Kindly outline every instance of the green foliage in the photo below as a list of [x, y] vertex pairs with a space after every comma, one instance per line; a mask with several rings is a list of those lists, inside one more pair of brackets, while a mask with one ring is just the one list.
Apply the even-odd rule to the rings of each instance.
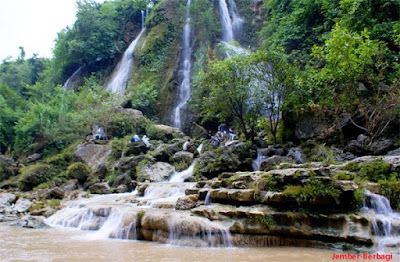
[[395, 181], [400, 178], [400, 174], [392, 171], [391, 165], [388, 163], [381, 160], [375, 160], [375, 161], [363, 163], [364, 164], [360, 164], [360, 173], [359, 171], [360, 176], [373, 182], [377, 182], [381, 180], [388, 180]]
[[400, 182], [396, 181], [379, 181], [379, 192], [390, 200], [391, 206], [395, 209], [400, 209]]
[[262, 223], [267, 229], [271, 229], [275, 228], [276, 224], [276, 223], [273, 216], [271, 215], [266, 215], [262, 216], [259, 216], [258, 218], [261, 224]]
[[359, 171], [360, 169], [360, 165], [356, 162], [348, 162], [346, 165], [340, 168], [342, 170], [346, 170], [354, 172], [355, 171]]
[[113, 173], [110, 174], [105, 177], [105, 181], [106, 179], [110, 185], [112, 185], [116, 179], [117, 175], [117, 174], [113, 172]]
[[39, 163], [33, 165], [27, 166], [20, 169], [20, 174], [18, 180], [18, 186], [20, 190], [24, 191], [28, 191], [32, 189], [36, 186], [47, 181], [51, 178], [50, 166], [43, 164]]
[[91, 172], [89, 167], [86, 165], [80, 162], [78, 162], [71, 164], [67, 169], [67, 176], [71, 178], [75, 178], [81, 181], [86, 181], [89, 176]]
[[337, 180], [352, 180], [354, 179], [354, 175], [350, 173], [343, 172], [339, 171], [341, 172], [337, 172], [332, 178], [332, 179]]
[[145, 115], [150, 116], [154, 116], [156, 112], [157, 107], [159, 90], [157, 90], [154, 84], [147, 80], [139, 84], [139, 85], [132, 88], [129, 97], [131, 103], [131, 107], [142, 111]]
[[337, 200], [340, 195], [340, 191], [334, 188], [331, 182], [329, 183], [324, 183], [318, 179], [311, 179], [309, 183], [303, 186], [296, 186], [288, 185], [282, 193], [287, 196], [295, 198], [298, 203], [302, 205], [312, 204], [321, 198], [325, 198]]

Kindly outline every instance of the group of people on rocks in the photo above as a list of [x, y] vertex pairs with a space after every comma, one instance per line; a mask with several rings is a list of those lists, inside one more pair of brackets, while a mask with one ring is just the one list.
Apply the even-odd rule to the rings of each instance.
[[151, 140], [145, 135], [142, 136], [142, 139], [140, 139], [140, 138], [136, 133], [131, 139], [131, 143], [140, 143], [138, 142], [143, 141], [144, 144], [148, 147], [152, 146], [150, 145], [152, 144], [148, 141]]
[[[209, 139], [211, 143], [212, 143], [216, 146], [220, 146], [222, 141], [223, 142], [230, 141], [234, 140], [235, 136], [234, 132], [232, 128], [227, 129], [227, 125], [224, 123], [223, 123], [218, 126], [218, 130], [216, 134], [213, 136], [210, 130], [208, 133], [207, 138], [208, 139]], [[228, 129], [228, 133], [227, 131]]]

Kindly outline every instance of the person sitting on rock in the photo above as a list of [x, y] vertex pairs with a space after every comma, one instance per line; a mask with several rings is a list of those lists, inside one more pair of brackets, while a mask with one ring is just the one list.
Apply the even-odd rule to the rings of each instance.
[[136, 143], [141, 141], [138, 135], [136, 134], [132, 137], [131, 142], [132, 143]]
[[183, 150], [185, 151], [189, 151], [189, 150], [192, 146], [193, 145], [190, 139], [188, 139], [183, 145]]
[[229, 141], [235, 140], [234, 139], [234, 138], [236, 135], [235, 136], [234, 132], [232, 128], [229, 128]]
[[148, 148], [149, 147], [151, 146], [151, 145], [149, 141], [150, 139], [145, 135], [143, 135], [142, 140]]

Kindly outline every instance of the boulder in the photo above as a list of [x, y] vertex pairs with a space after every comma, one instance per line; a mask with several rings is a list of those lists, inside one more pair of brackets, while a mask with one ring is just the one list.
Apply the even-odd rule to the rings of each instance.
[[160, 182], [168, 178], [174, 171], [174, 167], [171, 165], [167, 163], [163, 162], [158, 162], [154, 163], [148, 163], [142, 166], [137, 178], [137, 181], [142, 182], [146, 181], [147, 180], [151, 182]]
[[143, 113], [140, 111], [135, 109], [129, 108], [119, 108], [115, 110], [118, 112], [122, 112], [128, 116], [132, 118], [139, 118], [143, 117]]
[[283, 158], [281, 156], [275, 155], [263, 160], [260, 164], [260, 171], [268, 171], [275, 165], [281, 162]]
[[203, 127], [194, 122], [191, 126], [191, 130], [190, 131], [191, 137], [195, 138], [193, 139], [198, 139], [198, 140], [206, 138], [207, 134], [207, 130]]
[[62, 188], [65, 190], [63, 191], [69, 192], [73, 191], [77, 189], [78, 189], [78, 179], [72, 179], [68, 181], [62, 185]]
[[0, 205], [9, 205], [13, 204], [17, 200], [17, 196], [15, 194], [9, 193], [1, 193], [0, 196]]
[[138, 156], [128, 157], [124, 157], [119, 160], [114, 168], [116, 170], [119, 172], [124, 173], [128, 173], [132, 178], [136, 177], [136, 169], [138, 165], [141, 161], [145, 159], [145, 157], [144, 155], [140, 155]]
[[107, 161], [111, 153], [111, 149], [109, 145], [91, 144], [84, 143], [79, 145], [75, 149], [73, 154], [79, 161], [83, 162], [88, 165], [95, 174], [102, 174], [108, 170], [104, 170]]
[[288, 157], [292, 157], [297, 164], [301, 164], [305, 163], [305, 157], [300, 148], [290, 148], [288, 153], [287, 156]]
[[379, 140], [372, 142], [374, 143], [369, 144], [367, 148], [368, 148], [369, 152], [370, 152], [374, 155], [384, 155], [391, 150], [394, 149], [395, 145], [394, 141], [390, 139], [381, 139]]
[[63, 199], [65, 197], [65, 193], [64, 189], [63, 189], [59, 187], [54, 187], [52, 188], [51, 188], [49, 193], [52, 198], [59, 199]]
[[41, 157], [41, 155], [37, 153], [35, 153], [33, 154], [28, 156], [26, 160], [27, 163], [32, 163], [38, 161]]
[[21, 190], [26, 191], [30, 190], [34, 187], [49, 180], [51, 176], [50, 169], [50, 167], [51, 166], [39, 163], [21, 168], [18, 182], [18, 186]]
[[75, 179], [77, 179], [82, 182], [85, 182], [88, 178], [91, 172], [90, 168], [86, 165], [85, 164], [80, 162], [70, 164], [67, 169], [67, 173], [68, 177]]
[[149, 149], [143, 141], [139, 142], [129, 143], [126, 147], [124, 152], [125, 156], [130, 156], [134, 155], [134, 156], [142, 154], [146, 154], [147, 153]]
[[[134, 182], [128, 174], [124, 173], [124, 174], [117, 176], [112, 186], [114, 188], [118, 188], [123, 185], [127, 187], [126, 188], [125, 192], [128, 191], [132, 190], [135, 186], [136, 188], [136, 182]], [[121, 189], [123, 189], [122, 187]]]
[[156, 160], [156, 161], [165, 162], [169, 162], [170, 158], [177, 152], [181, 150], [181, 146], [180, 148], [177, 143], [173, 144], [162, 144], [157, 147], [151, 154]]
[[14, 160], [10, 158], [3, 155], [0, 155], [0, 182], [4, 180], [6, 180], [12, 176], [16, 175], [18, 170], [18, 167]]
[[165, 142], [172, 140], [173, 138], [180, 137], [184, 137], [184, 134], [177, 128], [165, 125], [157, 124], [158, 125], [153, 125], [147, 130], [148, 134], [147, 134], [150, 139], [159, 140], [161, 140]]
[[300, 120], [296, 122], [296, 124], [294, 132], [296, 138], [300, 140], [303, 140], [316, 138], [321, 139], [326, 137], [329, 133], [329, 124], [324, 121], [325, 118], [324, 118], [317, 114], [313, 114], [313, 115], [302, 116]]
[[92, 194], [109, 194], [110, 192], [110, 187], [107, 182], [103, 182], [101, 183], [96, 183], [90, 186], [89, 189]]
[[199, 198], [198, 195], [187, 195], [178, 199], [175, 208], [177, 210], [189, 210], [195, 207], [196, 207], [198, 199]]
[[179, 163], [186, 163], [184, 164], [190, 165], [190, 163], [192, 163], [194, 156], [194, 154], [186, 151], [178, 151], [180, 152], [175, 153], [173, 157], [174, 162]]
[[385, 155], [387, 156], [400, 156], [400, 148], [397, 148], [397, 149], [390, 151]]
[[200, 157], [198, 161], [198, 165], [199, 171], [203, 176], [210, 178], [217, 176], [224, 172], [249, 171], [253, 170], [252, 163], [255, 156], [255, 151], [250, 146], [243, 142], [233, 141], [230, 145], [225, 147], [214, 150], [209, 150], [203, 153]]
[[23, 213], [28, 211], [32, 205], [32, 203], [29, 199], [23, 198], [19, 198], [15, 204], [14, 209], [19, 213]]

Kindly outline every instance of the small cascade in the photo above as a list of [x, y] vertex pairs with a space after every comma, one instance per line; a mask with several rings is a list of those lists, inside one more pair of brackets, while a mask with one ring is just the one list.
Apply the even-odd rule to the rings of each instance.
[[142, 28], [138, 36], [133, 40], [124, 53], [121, 60], [117, 65], [113, 72], [109, 81], [105, 86], [105, 90], [122, 95], [124, 95], [127, 84], [132, 71], [133, 63], [133, 55], [137, 45], [141, 37], [145, 30], [144, 23], [145, 13], [142, 9]]
[[265, 149], [258, 149], [257, 152], [257, 158], [253, 161], [252, 165], [253, 169], [253, 171], [260, 171], [260, 167], [262, 162], [263, 161], [267, 158], [266, 151]]
[[169, 182], [183, 182], [186, 178], [190, 177], [193, 173], [194, 168], [196, 161], [193, 161], [193, 162], [188, 168], [184, 170], [179, 172], [174, 172], [176, 173], [172, 174], [170, 179]]
[[85, 65], [81, 66], [67, 79], [68, 80], [64, 83], [63, 87], [64, 89], [69, 91], [70, 90], [75, 90], [81, 81], [82, 80], [81, 77], [83, 69], [84, 71]]
[[239, 15], [239, 13], [236, 4], [233, 0], [228, 0], [229, 6], [229, 12], [231, 17], [233, 34], [235, 40], [239, 40], [241, 35], [243, 25], [244, 21]]
[[221, 20], [223, 32], [223, 35], [222, 40], [225, 42], [233, 41], [234, 39], [232, 22], [229, 11], [228, 6], [226, 0], [219, 0], [219, 7], [221, 16]]
[[372, 220], [372, 228], [375, 239], [376, 247], [378, 252], [385, 252], [391, 248], [400, 248], [400, 213], [394, 212], [391, 207], [389, 201], [386, 197], [371, 192], [365, 189], [365, 202], [362, 211], [367, 213], [371, 216]]
[[182, 129], [181, 111], [186, 104], [190, 97], [191, 91], [191, 75], [192, 65], [191, 58], [192, 54], [191, 41], [191, 25], [190, 10], [191, 0], [188, 0], [186, 10], [186, 21], [183, 30], [183, 46], [181, 62], [180, 68], [180, 72], [182, 76], [182, 81], [179, 86], [179, 91], [178, 102], [177, 106], [174, 111], [174, 126], [180, 129]]

